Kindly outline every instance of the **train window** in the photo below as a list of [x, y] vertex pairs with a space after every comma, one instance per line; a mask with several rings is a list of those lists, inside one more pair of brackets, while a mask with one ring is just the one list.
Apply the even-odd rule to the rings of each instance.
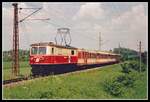
[[83, 52], [81, 52], [81, 58], [83, 58]]
[[39, 54], [46, 54], [46, 47], [39, 47]]
[[54, 48], [52, 48], [52, 52], [50, 53], [54, 54]]
[[31, 50], [31, 54], [37, 54], [38, 52], [38, 47], [32, 47]]
[[71, 55], [74, 55], [74, 50], [72, 50], [71, 53]]
[[62, 48], [58, 48], [57, 51], [58, 51], [58, 55], [62, 55]]
[[101, 53], [101, 58], [103, 58], [103, 55]]
[[82, 58], [82, 52], [80, 52], [80, 58]]
[[85, 52], [81, 53], [83, 54], [82, 57], [83, 58], [85, 58]]
[[78, 52], [78, 58], [81, 58], [81, 54], [82, 53]]

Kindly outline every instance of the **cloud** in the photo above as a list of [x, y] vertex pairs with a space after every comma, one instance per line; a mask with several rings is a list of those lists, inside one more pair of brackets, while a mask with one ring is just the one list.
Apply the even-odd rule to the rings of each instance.
[[101, 6], [102, 6], [101, 3], [85, 3], [85, 4], [81, 6], [79, 10], [75, 15], [73, 18], [73, 20], [79, 19], [83, 20], [98, 19], [102, 19], [104, 17], [105, 13]]
[[[118, 34], [122, 36], [123, 36], [123, 34], [126, 34], [126, 36], [131, 36], [128, 39], [130, 43], [134, 43], [135, 40], [142, 40], [143, 42], [147, 41], [145, 40], [145, 36], [143, 36], [147, 34], [148, 26], [148, 18], [145, 14], [144, 7], [143, 5], [135, 5], [137, 6], [133, 6], [130, 11], [127, 11], [123, 13], [119, 16], [115, 18], [112, 19], [111, 26], [112, 26], [114, 31], [116, 30], [116, 32], [122, 32], [122, 33]], [[123, 33], [123, 30], [124, 31], [126, 32]]]
[[[71, 29], [70, 31], [72, 38], [72, 46], [79, 47], [94, 49], [98, 49], [98, 35], [100, 31], [101, 33], [102, 39], [104, 42], [108, 40], [109, 40], [106, 45], [105, 43], [102, 47], [103, 50], [108, 50], [118, 46], [119, 41], [123, 47], [127, 47], [138, 50], [137, 49], [137, 45], [139, 40], [141, 40], [143, 44], [144, 50], [147, 43], [146, 38], [148, 34], [148, 16], [147, 16], [145, 11], [147, 10], [143, 4], [137, 3], [135, 4], [137, 5], [128, 5], [127, 8], [129, 9], [121, 9], [125, 7], [119, 4], [117, 5], [121, 8], [119, 13], [116, 9], [114, 13], [112, 9], [112, 7], [107, 6], [107, 2], [105, 6], [101, 3], [82, 3], [70, 4], [64, 3], [66, 4], [56, 3], [42, 3], [42, 5], [43, 9], [38, 12], [34, 15], [33, 15], [29, 18], [45, 18], [49, 17], [50, 19], [49, 23], [47, 23], [40, 21], [31, 21], [27, 20], [23, 22], [25, 23], [20, 23], [20, 48], [29, 48], [29, 45], [32, 43], [44, 41], [53, 41], [55, 36], [57, 32], [57, 28], [62, 27], [68, 27]], [[3, 26], [2, 25], [3, 33], [3, 43], [4, 41], [3, 47], [4, 49], [8, 49], [12, 48], [12, 44], [13, 16], [13, 8], [11, 5], [11, 3], [7, 3], [7, 7], [3, 6], [2, 10], [3, 10], [2, 16]], [[26, 16], [34, 11], [35, 10], [22, 10], [19, 16], [20, 20]], [[20, 8], [21, 7], [31, 7], [36, 4], [19, 3]], [[25, 25], [26, 27], [23, 26]]]
[[[44, 18], [48, 17], [43, 15], [45, 14], [39, 13], [35, 13], [37, 14], [33, 15], [25, 20], [23, 22], [19, 23], [19, 43], [20, 48], [27, 49], [28, 49], [30, 44], [33, 43], [43, 41], [50, 41], [55, 33], [56, 33], [56, 29], [51, 25], [46, 22], [33, 20], [27, 20], [29, 19], [39, 18]], [[3, 46], [3, 50], [8, 50], [12, 49], [13, 35], [13, 12], [14, 10], [12, 4], [13, 3], [7, 3], [7, 5], [9, 4], [9, 6], [7, 8], [4, 4], [2, 10], [2, 24], [3, 24], [2, 28], [3, 32], [2, 34], [3, 40], [2, 38]], [[24, 18], [36, 10], [21, 9], [23, 10], [20, 11], [19, 9], [19, 20], [23, 19]], [[32, 8], [29, 6], [25, 3], [18, 3], [18, 7], [27, 8]], [[45, 37], [46, 36], [48, 37]]]
[[146, 16], [144, 13], [144, 6], [142, 5], [136, 5], [138, 6], [133, 6], [130, 11], [128, 11], [124, 12], [117, 17], [113, 18], [112, 20], [112, 24], [116, 25], [120, 26], [118, 25], [125, 26], [129, 26], [127, 25], [131, 26], [131, 25], [136, 23], [136, 24], [140, 22], [145, 24], [145, 22], [142, 22], [147, 19], [145, 18]]
[[[112, 15], [111, 15], [112, 17], [108, 20], [103, 20], [106, 22], [102, 22], [95, 17], [102, 15], [101, 16], [103, 15], [104, 17], [108, 15], [107, 14], [103, 12], [108, 11], [108, 10], [100, 8], [100, 4], [96, 4], [97, 5], [95, 6], [92, 6], [95, 5], [95, 4], [85, 4], [80, 7], [80, 9], [75, 16], [76, 18], [76, 25], [73, 27], [76, 27], [76, 29], [86, 29], [81, 31], [80, 31], [83, 35], [86, 31], [86, 35], [92, 38], [96, 38], [99, 32], [101, 32], [102, 38], [104, 42], [108, 40], [110, 41], [105, 45], [105, 43], [103, 47], [104, 49], [108, 49], [111, 45], [112, 48], [117, 47], [120, 42], [123, 47], [129, 47], [129, 48], [137, 50], [138, 48], [137, 43], [138, 45], [138, 41], [142, 41], [143, 45], [143, 49], [146, 49], [147, 43], [146, 37], [148, 33], [148, 17], [145, 13], [145, 10], [144, 5], [140, 4], [132, 6], [131, 7], [131, 8], [114, 16]], [[99, 13], [93, 12], [96, 8], [98, 9]], [[92, 23], [91, 20], [91, 18], [92, 19]], [[81, 22], [83, 21], [85, 21], [85, 22]], [[93, 22], [94, 21], [95, 19], [95, 22]], [[115, 13], [117, 13], [116, 11]], [[91, 43], [93, 43], [92, 41]], [[90, 18], [87, 18], [88, 17]], [[82, 18], [82, 21], [81, 20]], [[97, 39], [98, 41], [98, 38]]]
[[108, 26], [103, 27], [103, 29], [104, 33], [107, 27], [107, 33], [110, 35], [116, 36], [116, 38], [114, 37], [113, 36], [111, 41], [119, 40], [118, 41], [119, 44], [119, 41], [124, 43], [125, 47], [127, 47], [137, 50], [137, 45], [138, 41], [142, 41], [143, 45], [143, 48], [146, 49], [146, 42], [147, 44], [146, 35], [148, 34], [147, 30], [148, 32], [148, 18], [145, 13], [144, 6], [140, 4], [135, 6], [134, 6], [129, 10], [124, 12], [119, 15], [112, 18]]
[[13, 28], [12, 30], [13, 25], [12, 27], [13, 23], [13, 11], [12, 13], [13, 9], [11, 8], [7, 8], [3, 6], [2, 11], [2, 26], [3, 24], [2, 29], [2, 35], [3, 49], [5, 48], [6, 49], [10, 49], [8, 48], [12, 47], [11, 41], [13, 40], [11, 39], [12, 37]]

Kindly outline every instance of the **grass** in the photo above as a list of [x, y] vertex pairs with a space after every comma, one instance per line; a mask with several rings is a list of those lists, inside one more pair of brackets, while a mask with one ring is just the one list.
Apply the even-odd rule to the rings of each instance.
[[[6, 69], [11, 69], [12, 65], [12, 62], [8, 61], [10, 62], [3, 62], [3, 67], [4, 71]], [[20, 64], [20, 68], [29, 67], [30, 67], [29, 62], [30, 61], [23, 61], [19, 62]]]
[[130, 95], [131, 99], [147, 99], [148, 98], [147, 95], [147, 90], [148, 92], [147, 85], [147, 72], [143, 72], [143, 74], [142, 72], [139, 79], [135, 81], [134, 86], [135, 87], [126, 89], [126, 91], [123, 97], [126, 99], [129, 98]]
[[[12, 62], [3, 62], [3, 80], [5, 80], [12, 79], [12, 69], [11, 68]], [[20, 62], [20, 75], [30, 75], [31, 73], [31, 68], [28, 61], [23, 61], [25, 62]]]
[[6, 99], [123, 99], [143, 99], [147, 98], [147, 92], [146, 94], [147, 88], [147, 77], [146, 72], [140, 74], [142, 74], [142, 75], [140, 79], [136, 81], [136, 84], [134, 88], [127, 89], [124, 95], [122, 96], [113, 96], [109, 94], [104, 90], [103, 83], [105, 80], [111, 77], [114, 77], [119, 75], [122, 74], [120, 65], [118, 64], [113, 65], [105, 66], [101, 68], [96, 70], [92, 70], [85, 72], [75, 73], [67, 75], [56, 76], [52, 76], [54, 75], [45, 78], [35, 79], [37, 80], [28, 81], [20, 85], [18, 85], [11, 87], [3, 87], [3, 98]]

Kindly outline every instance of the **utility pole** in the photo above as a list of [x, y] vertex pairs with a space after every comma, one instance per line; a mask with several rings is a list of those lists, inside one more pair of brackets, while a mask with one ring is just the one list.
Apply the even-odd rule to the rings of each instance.
[[121, 49], [120, 44], [119, 42], [119, 55], [120, 53], [120, 49], [121, 51], [120, 47]]
[[[12, 5], [14, 8], [14, 17], [13, 32], [13, 45], [12, 58], [13, 62], [12, 60], [12, 74], [16, 76], [19, 75], [19, 23], [23, 22], [25, 20], [29, 17], [33, 15], [35, 13], [41, 9], [43, 8], [18, 8], [18, 5], [17, 3], [13, 3]], [[38, 9], [28, 15], [24, 18], [20, 20], [19, 21], [18, 13], [18, 9], [20, 10], [25, 9]], [[31, 19], [34, 20], [50, 20], [48, 19]]]
[[13, 62], [12, 63], [12, 71], [13, 75], [17, 76], [19, 73], [19, 29], [18, 22], [19, 24], [18, 19], [18, 4], [17, 3], [13, 3], [12, 6], [14, 6], [14, 16], [13, 31], [13, 45], [12, 58]]
[[141, 71], [141, 40], [139, 43], [139, 50], [140, 62], [140, 73]]
[[99, 32], [99, 50], [101, 50], [101, 40], [102, 42], [101, 37], [101, 32]]

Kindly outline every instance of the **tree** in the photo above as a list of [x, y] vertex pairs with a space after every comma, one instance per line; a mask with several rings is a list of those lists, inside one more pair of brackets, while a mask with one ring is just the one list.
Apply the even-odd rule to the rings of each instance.
[[114, 47], [113, 52], [121, 55], [121, 59], [122, 61], [129, 60], [137, 59], [138, 57], [138, 52], [134, 50], [127, 48], [115, 48]]

